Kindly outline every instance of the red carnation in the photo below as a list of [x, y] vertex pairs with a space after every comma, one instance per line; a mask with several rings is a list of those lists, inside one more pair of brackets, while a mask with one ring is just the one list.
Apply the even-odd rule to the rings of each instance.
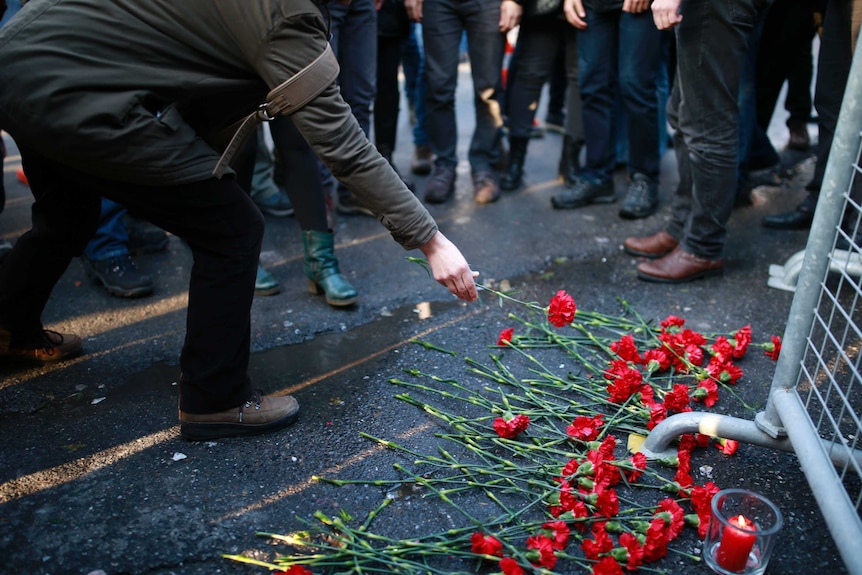
[[576, 307], [573, 297], [563, 290], [559, 290], [551, 300], [548, 309], [548, 319], [550, 323], [557, 327], [563, 327], [570, 324], [574, 321], [576, 311]]
[[511, 342], [512, 338], [514, 334], [514, 328], [506, 328], [501, 331], [498, 337], [497, 344], [499, 346], [505, 346], [507, 342]]
[[521, 414], [509, 420], [499, 417], [494, 420], [493, 427], [499, 436], [508, 439], [514, 439], [524, 431], [526, 430], [529, 424], [530, 420], [528, 416]]
[[777, 362], [781, 349], [782, 341], [780, 336], [771, 336], [771, 343], [764, 345], [765, 354], [773, 360]]
[[483, 555], [498, 556], [502, 556], [503, 548], [502, 542], [492, 536], [479, 532], [474, 532], [471, 538], [471, 551], [476, 554]]

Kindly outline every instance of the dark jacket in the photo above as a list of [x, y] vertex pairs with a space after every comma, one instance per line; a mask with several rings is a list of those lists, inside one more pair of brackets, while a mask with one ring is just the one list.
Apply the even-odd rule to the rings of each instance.
[[[30, 0], [0, 32], [0, 125], [19, 143], [78, 170], [117, 180], [159, 186], [201, 181], [210, 178], [224, 142], [218, 138], [226, 128], [261, 104], [269, 90], [288, 79], [322, 52], [327, 42], [326, 23], [317, 5], [310, 0]], [[437, 229], [430, 215], [368, 141], [334, 83], [292, 117], [297, 127], [326, 165], [366, 204], [404, 247], [415, 248], [427, 242]]]

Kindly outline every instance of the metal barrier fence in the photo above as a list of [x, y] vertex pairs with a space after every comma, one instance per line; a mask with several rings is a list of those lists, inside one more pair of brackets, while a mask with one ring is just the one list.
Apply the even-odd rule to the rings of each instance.
[[753, 421], [707, 413], [683, 413], [668, 418], [653, 430], [641, 450], [649, 457], [662, 457], [676, 454], [669, 444], [681, 434], [696, 432], [728, 438], [795, 453], [847, 569], [853, 575], [862, 575], [862, 400], [862, 285], [858, 276], [862, 273], [862, 148], [862, 41], [856, 48], [835, 136], [806, 249], [788, 260], [780, 270], [771, 270], [770, 284], [795, 292], [766, 408]]

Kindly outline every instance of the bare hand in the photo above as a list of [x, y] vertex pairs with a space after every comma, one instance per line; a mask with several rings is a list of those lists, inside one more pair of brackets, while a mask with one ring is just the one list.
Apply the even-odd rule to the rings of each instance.
[[678, 13], [681, 0], [655, 0], [651, 7], [655, 24], [659, 30], [669, 30], [681, 22], [683, 16]]
[[423, 6], [423, 0], [404, 0], [404, 5], [409, 19], [416, 22], [422, 22], [423, 12], [422, 10]]
[[564, 0], [563, 6], [566, 19], [571, 25], [578, 29], [584, 30], [587, 28], [586, 17], [586, 12], [583, 6], [582, 0]]
[[499, 26], [500, 31], [505, 33], [515, 28], [520, 22], [523, 10], [521, 6], [512, 0], [503, 0], [501, 4]]
[[469, 302], [475, 301], [478, 297], [474, 279], [479, 273], [470, 270], [469, 265], [457, 247], [438, 231], [425, 245], [420, 248], [427, 259], [433, 276], [436, 281], [447, 288], [453, 294], [459, 298]]
[[644, 12], [650, 8], [650, 0], [624, 0], [624, 3], [622, 9], [623, 12], [636, 13], [640, 13]]

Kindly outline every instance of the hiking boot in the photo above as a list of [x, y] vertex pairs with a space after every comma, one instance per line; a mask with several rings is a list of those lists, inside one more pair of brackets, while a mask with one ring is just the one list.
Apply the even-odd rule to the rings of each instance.
[[39, 339], [35, 341], [12, 345], [10, 343], [11, 336], [6, 330], [0, 329], [0, 358], [4, 358], [45, 362], [52, 362], [59, 361], [74, 357], [80, 354], [82, 347], [82, 339], [75, 334], [63, 334], [49, 330], [43, 330]]
[[645, 175], [637, 173], [633, 175], [627, 191], [626, 196], [619, 211], [619, 216], [626, 219], [637, 219], [646, 217], [653, 214], [656, 210], [658, 205], [658, 196], [657, 183], [651, 180]]
[[474, 195], [474, 199], [477, 204], [487, 204], [495, 202], [500, 198], [500, 190], [491, 173], [489, 172], [478, 172], [473, 175]]
[[255, 435], [279, 430], [295, 422], [298, 417], [300, 409], [298, 402], [292, 396], [262, 395], [256, 390], [251, 397], [241, 405], [221, 412], [209, 414], [192, 414], [179, 410], [180, 432], [183, 438], [194, 441], [210, 440], [222, 438]]
[[426, 175], [432, 172], [433, 166], [433, 153], [429, 145], [417, 145], [415, 149], [411, 169], [412, 173], [418, 175]]
[[294, 209], [290, 200], [286, 192], [282, 189], [278, 189], [277, 193], [273, 194], [266, 198], [262, 199], [254, 198], [254, 202], [262, 213], [277, 217], [286, 217], [294, 214]]
[[616, 200], [615, 196], [614, 181], [611, 179], [603, 183], [594, 183], [581, 179], [577, 179], [572, 188], [551, 198], [552, 206], [556, 209], [572, 209], [579, 208], [594, 203], [612, 203]]
[[439, 204], [444, 203], [452, 197], [455, 189], [456, 171], [454, 166], [443, 164], [436, 164], [432, 174], [426, 185], [424, 198], [427, 203], [434, 204]]
[[153, 293], [154, 289], [153, 282], [149, 275], [144, 274], [138, 270], [132, 257], [128, 254], [122, 254], [102, 260], [92, 261], [84, 257], [81, 258], [86, 272], [90, 278], [103, 286], [109, 294], [119, 297], [130, 298], [144, 297]]

